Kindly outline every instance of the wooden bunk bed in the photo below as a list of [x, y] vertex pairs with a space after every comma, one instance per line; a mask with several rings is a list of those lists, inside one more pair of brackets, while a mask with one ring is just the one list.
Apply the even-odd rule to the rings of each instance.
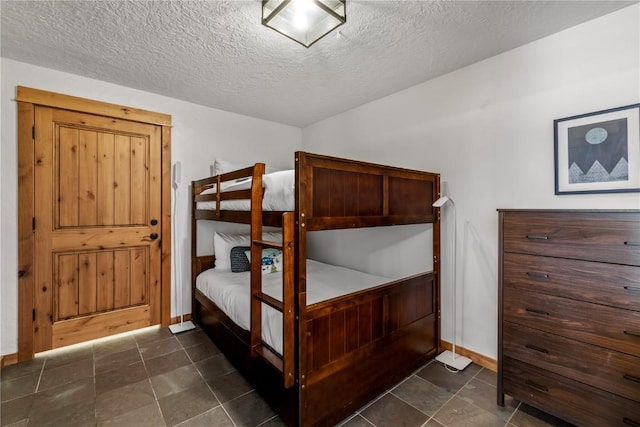
[[[440, 178], [438, 174], [411, 170], [301, 152], [295, 154], [295, 210], [272, 212], [262, 210], [264, 164], [258, 163], [248, 168], [192, 182], [192, 287], [194, 319], [288, 425], [334, 425], [408, 376], [440, 351], [440, 294], [439, 290], [440, 230], [439, 212], [431, 206], [440, 194]], [[433, 270], [357, 292], [312, 304], [307, 304], [307, 233], [313, 231], [410, 224], [433, 223]], [[196, 287], [196, 278], [202, 272], [214, 266], [214, 256], [196, 256], [197, 221], [210, 220], [250, 224], [251, 259], [260, 259], [263, 247], [279, 248], [283, 251], [282, 300], [277, 300], [262, 292], [262, 276], [259, 263], [251, 263], [251, 325], [248, 331], [237, 325]], [[283, 340], [281, 352], [276, 351], [262, 340], [262, 310], [267, 306], [282, 312]], [[282, 227], [283, 243], [262, 241], [262, 225]], [[251, 189], [213, 192], [223, 184], [251, 176]], [[250, 211], [221, 210], [227, 200], [250, 199]], [[215, 202], [215, 209], [199, 209], [200, 203]]]

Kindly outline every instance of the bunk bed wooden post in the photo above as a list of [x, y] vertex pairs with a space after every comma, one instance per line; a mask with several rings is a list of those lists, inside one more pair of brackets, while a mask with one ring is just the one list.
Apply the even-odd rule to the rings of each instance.
[[251, 218], [250, 223], [251, 251], [251, 299], [250, 342], [251, 354], [255, 355], [258, 348], [262, 342], [262, 329], [261, 325], [262, 319], [262, 302], [256, 296], [262, 293], [262, 273], [261, 269], [262, 247], [254, 243], [262, 240], [262, 177], [265, 171], [265, 164], [259, 163], [255, 165], [253, 172], [251, 192]]
[[196, 321], [196, 307], [197, 309], [195, 293], [197, 275], [202, 271], [198, 268], [197, 245], [197, 224], [196, 213], [197, 207], [196, 198], [196, 194], [199, 194], [199, 189], [196, 188], [195, 181], [192, 181], [191, 186], [190, 198], [191, 206], [191, 315], [194, 322]]
[[196, 279], [198, 274], [206, 269], [214, 267], [215, 259], [213, 255], [207, 256], [197, 256], [197, 221], [199, 218], [197, 212], [197, 200], [203, 189], [211, 185], [211, 177], [207, 179], [192, 181], [191, 186], [191, 208], [192, 212], [191, 221], [191, 293], [192, 308], [191, 315], [195, 322], [197, 315], [197, 310], [198, 306], [196, 302]]
[[295, 215], [291, 212], [287, 212], [283, 214], [283, 244], [282, 248], [283, 254], [283, 337], [282, 365], [283, 381], [284, 388], [289, 388], [295, 385], [296, 381], [295, 372], [296, 359], [295, 354], [296, 343], [295, 326], [296, 325], [295, 318], [296, 314], [295, 309], [295, 290], [294, 285], [295, 281], [294, 270], [293, 266], [295, 261], [295, 256], [294, 252], [295, 244]]
[[[311, 191], [309, 187], [312, 185], [313, 177], [309, 175], [311, 170], [307, 164], [306, 152], [295, 152], [295, 185], [297, 190], [295, 194], [296, 222], [296, 239], [298, 243], [295, 247], [295, 276], [297, 280], [295, 284], [296, 308], [297, 319], [306, 319], [306, 260], [307, 234], [306, 221], [307, 213], [304, 208], [311, 208], [312, 204], [309, 198]], [[306, 400], [307, 364], [307, 322], [300, 320], [295, 324], [295, 336], [297, 340], [295, 359], [297, 367], [299, 401], [297, 415], [297, 425], [303, 425], [306, 418], [307, 406], [303, 404]]]
[[[434, 219], [432, 225], [433, 264], [433, 271], [435, 274], [435, 288], [434, 292], [435, 306], [437, 309], [437, 326], [435, 333], [435, 341], [437, 345], [437, 354], [441, 352], [441, 307], [440, 303], [441, 289], [441, 259], [440, 261], [441, 253], [440, 243], [441, 229], [441, 210], [437, 209], [437, 216], [435, 213], [436, 208], [432, 207], [434, 214]], [[431, 204], [441, 197], [441, 179], [438, 174], [434, 183], [434, 191], [433, 191]]]

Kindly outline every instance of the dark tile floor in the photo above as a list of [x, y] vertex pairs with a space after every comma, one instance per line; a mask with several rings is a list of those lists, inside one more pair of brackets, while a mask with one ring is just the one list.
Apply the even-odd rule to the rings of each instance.
[[[151, 328], [130, 334], [40, 354], [32, 361], [5, 367], [1, 372], [1, 426], [35, 426], [179, 426], [184, 427], [207, 426], [282, 426], [282, 422], [245, 380], [238, 373], [202, 331], [194, 330], [174, 336], [167, 329]], [[505, 407], [496, 406], [496, 375], [489, 370], [473, 365], [458, 373], [449, 372], [437, 362], [431, 362], [394, 388], [363, 408], [343, 423], [344, 427], [371, 426], [511, 426], [528, 427], [569, 425], [512, 399], [507, 399]]]

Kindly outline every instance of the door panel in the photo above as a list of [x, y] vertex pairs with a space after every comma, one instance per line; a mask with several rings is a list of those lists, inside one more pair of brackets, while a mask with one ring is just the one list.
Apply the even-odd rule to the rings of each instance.
[[97, 286], [96, 253], [83, 253], [78, 255], [78, 282], [79, 286], [78, 293], [78, 315], [90, 314], [96, 312], [97, 302]]
[[115, 187], [113, 183], [115, 182], [115, 135], [108, 133], [99, 133], [97, 136], [97, 177], [97, 190], [100, 197], [96, 197], [97, 209], [97, 215], [96, 219], [97, 223], [106, 226], [114, 224], [115, 196]]
[[60, 124], [56, 129], [58, 134], [54, 142], [57, 153], [57, 164], [54, 170], [58, 173], [56, 184], [57, 198], [57, 228], [115, 225], [148, 225], [149, 184], [150, 140], [146, 138], [75, 129]]
[[58, 213], [57, 220], [57, 228], [64, 227], [74, 227], [78, 225], [78, 174], [78, 144], [79, 134], [78, 129], [74, 129], [67, 127], [55, 127], [56, 133], [54, 141], [57, 145], [56, 156], [57, 164], [54, 170], [57, 176], [57, 209]]
[[114, 253], [104, 251], [96, 254], [97, 262], [96, 291], [96, 311], [105, 311], [113, 309], [114, 305]]
[[79, 290], [77, 273], [78, 271], [78, 260], [76, 255], [71, 254], [59, 255], [55, 257], [54, 266], [54, 274], [56, 278], [54, 281], [54, 290], [57, 303], [57, 312], [55, 316], [55, 320], [76, 316], [78, 314], [77, 297]]
[[59, 253], [54, 254], [54, 300], [57, 307], [54, 316], [55, 321], [117, 309], [130, 307], [149, 303], [149, 284], [147, 278], [149, 255], [149, 247], [143, 246], [129, 249], [105, 250], [99, 252]]
[[159, 126], [36, 106], [35, 171], [36, 192], [35, 203], [35, 294], [34, 351], [40, 351], [145, 326], [160, 323], [161, 229], [161, 135]]

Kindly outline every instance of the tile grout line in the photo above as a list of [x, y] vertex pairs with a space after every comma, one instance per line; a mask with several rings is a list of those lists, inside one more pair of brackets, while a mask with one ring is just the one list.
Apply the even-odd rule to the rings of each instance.
[[259, 424], [258, 425], [257, 427], [263, 426], [267, 423], [278, 418], [278, 416], [277, 414]]
[[360, 416], [368, 423], [375, 427], [376, 427], [374, 423], [361, 413], [371, 406], [383, 397], [388, 394], [390, 394], [422, 413], [427, 415], [428, 419], [425, 421], [425, 425], [433, 417], [425, 413], [400, 397], [393, 393], [394, 389], [407, 381], [414, 376], [435, 386], [440, 387], [417, 375], [417, 373], [424, 369], [428, 366], [434, 363], [434, 358], [422, 366], [415, 370], [406, 378], [398, 384], [390, 388], [360, 409], [354, 412], [352, 416], [343, 421], [345, 423], [356, 416]]
[[[440, 411], [443, 407], [459, 394], [471, 381], [475, 379], [482, 370], [487, 368], [483, 367], [470, 378], [447, 402], [444, 403], [436, 413]], [[509, 422], [516, 412], [520, 405], [520, 402], [516, 408], [511, 414], [508, 419], [504, 424], [505, 427], [509, 424]], [[491, 413], [481, 408], [473, 403], [467, 402], [471, 405], [483, 411]], [[485, 382], [478, 378], [478, 382], [479, 381], [492, 387], [492, 385]], [[439, 420], [435, 419], [435, 413], [433, 419], [441, 424], [442, 424]], [[446, 427], [448, 426], [443, 424]]]
[[96, 421], [96, 425], [98, 424], [97, 403], [97, 393], [96, 372], [96, 353], [95, 346], [96, 345], [92, 344], [93, 362], [93, 379], [94, 401], [94, 420]]
[[511, 421], [520, 408], [520, 407], [522, 404], [521, 400], [520, 402], [519, 400], [518, 403], [516, 406], [515, 410], [513, 411], [508, 419], [505, 424], [505, 427], [508, 426]]
[[[428, 418], [425, 422], [425, 424], [431, 419], [435, 417], [428, 414], [423, 411], [401, 397], [394, 393], [393, 394], [393, 389], [387, 393], [392, 395], [398, 399], [403, 402], [422, 413], [428, 416]], [[443, 388], [417, 375], [413, 374], [412, 376], [407, 378], [405, 381], [401, 382], [398, 386], [402, 384], [414, 376], [420, 380], [428, 383], [436, 387]], [[448, 403], [455, 395], [451, 394], [453, 395], [443, 404], [439, 406], [438, 410]]]
[[134, 334], [133, 337], [144, 369], [152, 391], [153, 393], [156, 405], [162, 418], [163, 423], [167, 426], [167, 422], [166, 421], [155, 390], [152, 383], [146, 366], [145, 359], [141, 351], [139, 343]]
[[39, 376], [38, 381], [35, 388], [34, 393], [35, 394], [39, 392], [40, 382], [41, 382], [44, 371], [47, 361], [47, 359], [49, 358], [45, 357], [42, 367], [40, 371], [40, 375]]
[[[235, 427], [237, 427], [237, 425], [220, 400], [217, 395], [213, 390], [202, 374], [189, 354], [186, 350], [186, 348], [178, 338], [178, 341], [181, 347], [186, 354], [192, 365], [198, 374], [212, 394], [218, 403], [219, 406], [227, 416], [233, 425]], [[210, 408], [209, 410], [204, 412], [205, 413], [216, 408]], [[200, 330], [199, 328], [195, 330]], [[202, 414], [196, 415], [198, 416]]]
[[355, 415], [359, 415], [366, 421], [373, 426], [376, 427], [376, 425], [362, 414], [362, 411], [365, 410], [371, 406], [386, 395], [392, 395], [413, 408], [426, 415], [427, 415], [428, 419], [424, 422], [428, 422], [431, 417], [430, 416], [403, 399], [393, 393], [393, 390], [397, 387], [411, 379], [414, 376], [420, 371], [425, 368], [432, 363], [432, 360], [416, 370], [409, 376], [399, 383], [393, 386], [377, 397], [374, 401], [370, 402], [359, 410], [355, 412]]
[[[504, 426], [507, 427], [510, 421], [518, 410], [522, 402], [519, 401], [518, 404], [505, 422]], [[480, 373], [481, 372], [486, 369], [488, 370], [488, 369], [484, 367], [478, 371], [473, 377], [472, 379], [476, 379], [481, 382], [488, 385], [493, 388], [493, 385], [479, 378], [478, 377]], [[497, 386], [496, 388], [496, 394], [497, 392]]]
[[[459, 394], [461, 390], [463, 390], [465, 386], [471, 382], [483, 368], [482, 368], [472, 376], [454, 393], [452, 395], [448, 400], [441, 405], [431, 418], [435, 421], [441, 424], [445, 427], [449, 427], [447, 425], [442, 423], [441, 421], [436, 418], [436, 415], [450, 402]], [[438, 385], [434, 384], [429, 381], [424, 379], [435, 386], [439, 387]], [[484, 411], [484, 409], [478, 407], [472, 404], [475, 407]], [[455, 372], [457, 373], [461, 371]], [[445, 368], [446, 370], [446, 365]]]

